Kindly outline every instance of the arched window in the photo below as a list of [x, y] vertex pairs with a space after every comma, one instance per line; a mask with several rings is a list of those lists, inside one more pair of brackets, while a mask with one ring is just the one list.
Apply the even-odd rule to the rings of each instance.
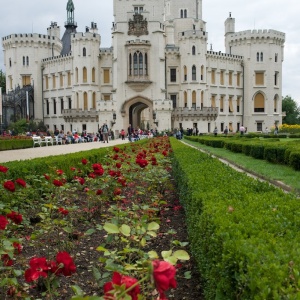
[[87, 81], [87, 69], [85, 66], [83, 69], [83, 82], [86, 83]]
[[77, 84], [78, 82], [78, 69], [76, 66], [75, 71], [75, 78]]
[[92, 108], [95, 109], [96, 109], [96, 94], [97, 93], [93, 92], [92, 99]]
[[184, 91], [184, 107], [187, 107], [187, 101], [188, 103], [187, 97], [187, 93], [188, 92]]
[[264, 112], [265, 110], [265, 99], [262, 93], [257, 93], [254, 99], [254, 112]]
[[26, 63], [25, 60], [25, 56], [23, 56], [23, 65], [24, 67]]
[[142, 53], [139, 53], [139, 75], [143, 75], [143, 57]]
[[29, 65], [29, 57], [27, 55], [26, 59], [26, 63], [28, 67]]
[[95, 76], [96, 72], [95, 74], [95, 68], [92, 68], [92, 82], [93, 82], [97, 81], [95, 79], [96, 74]]
[[76, 108], [79, 109], [79, 95], [80, 94], [76, 93]]
[[277, 94], [274, 98], [274, 113], [278, 113], [279, 112], [278, 109], [278, 96]]
[[86, 54], [86, 48], [84, 46], [83, 51], [83, 55], [85, 58]]
[[184, 66], [184, 81], [187, 81], [187, 68], [188, 67]]
[[130, 52], [129, 57], [129, 74], [131, 77], [132, 73], [132, 55]]
[[196, 79], [196, 67], [197, 66], [193, 65], [192, 70], [192, 80], [195, 81]]
[[263, 52], [261, 52], [260, 55], [260, 61], [263, 61]]
[[84, 98], [84, 110], [88, 110], [88, 97], [87, 92], [84, 92], [84, 96], [83, 94]]
[[203, 109], [204, 103], [204, 91], [201, 91], [201, 109]]
[[145, 75], [148, 75], [148, 56], [146, 52], [145, 55]]
[[183, 8], [182, 10], [181, 8], [180, 14], [180, 18], [183, 18], [184, 16]]
[[257, 62], [259, 62], [259, 52], [257, 52]]
[[201, 79], [203, 82], [204, 78], [204, 67], [202, 64], [201, 69]]
[[11, 68], [12, 65], [11, 58], [9, 58], [9, 65]]
[[193, 91], [192, 94], [192, 108], [195, 108], [196, 110], [196, 91]]
[[138, 75], [138, 57], [137, 53], [134, 53], [133, 60], [133, 64], [134, 74], [135, 76]]
[[185, 8], [184, 13], [184, 18], [187, 18], [187, 10]]
[[196, 53], [196, 47], [194, 45], [192, 48], [192, 55], [195, 55]]

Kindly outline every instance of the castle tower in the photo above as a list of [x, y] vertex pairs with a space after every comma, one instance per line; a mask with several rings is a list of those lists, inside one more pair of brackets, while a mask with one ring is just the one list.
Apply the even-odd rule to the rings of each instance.
[[65, 27], [66, 29], [62, 38], [63, 48], [61, 52], [61, 55], [65, 55], [70, 53], [72, 51], [71, 46], [71, 35], [72, 33], [76, 33], [77, 24], [75, 21], [74, 15], [75, 7], [72, 0], [68, 0], [67, 7], [66, 6], [67, 14], [67, 20], [65, 23]]

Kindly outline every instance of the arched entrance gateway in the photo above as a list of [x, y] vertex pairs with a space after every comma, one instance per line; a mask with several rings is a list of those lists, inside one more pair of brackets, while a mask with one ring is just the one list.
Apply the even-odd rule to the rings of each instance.
[[153, 118], [153, 101], [147, 98], [141, 96], [137, 96], [124, 102], [121, 110], [124, 122], [124, 127], [127, 128], [128, 124], [131, 124], [134, 128], [138, 127], [142, 129], [156, 129], [155, 121]]

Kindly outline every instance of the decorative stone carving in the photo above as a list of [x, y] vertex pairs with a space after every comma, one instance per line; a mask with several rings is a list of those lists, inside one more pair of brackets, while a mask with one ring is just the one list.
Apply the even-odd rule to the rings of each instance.
[[133, 20], [131, 19], [129, 20], [128, 25], [128, 35], [133, 35], [138, 37], [142, 35], [147, 35], [149, 34], [148, 29], [148, 23], [146, 19], [144, 19], [144, 16], [140, 14], [134, 14], [133, 16]]

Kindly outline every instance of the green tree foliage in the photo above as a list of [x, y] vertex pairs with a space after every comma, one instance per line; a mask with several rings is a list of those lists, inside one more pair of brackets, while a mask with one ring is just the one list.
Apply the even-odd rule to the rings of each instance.
[[2, 93], [5, 93], [6, 91], [6, 79], [5, 74], [1, 69], [0, 72], [0, 87], [2, 87]]
[[38, 124], [33, 121], [27, 122], [26, 119], [21, 119], [17, 121], [18, 122], [10, 123], [8, 129], [12, 130], [14, 134], [21, 134], [25, 133], [29, 131], [32, 132], [36, 132], [38, 128], [41, 132], [46, 132], [47, 130], [47, 128], [42, 121], [38, 123]]
[[282, 101], [282, 111], [285, 112], [286, 112], [286, 116], [283, 119], [283, 124], [290, 124], [288, 125], [296, 124], [300, 124], [300, 109], [296, 101], [289, 96], [285, 96]]

